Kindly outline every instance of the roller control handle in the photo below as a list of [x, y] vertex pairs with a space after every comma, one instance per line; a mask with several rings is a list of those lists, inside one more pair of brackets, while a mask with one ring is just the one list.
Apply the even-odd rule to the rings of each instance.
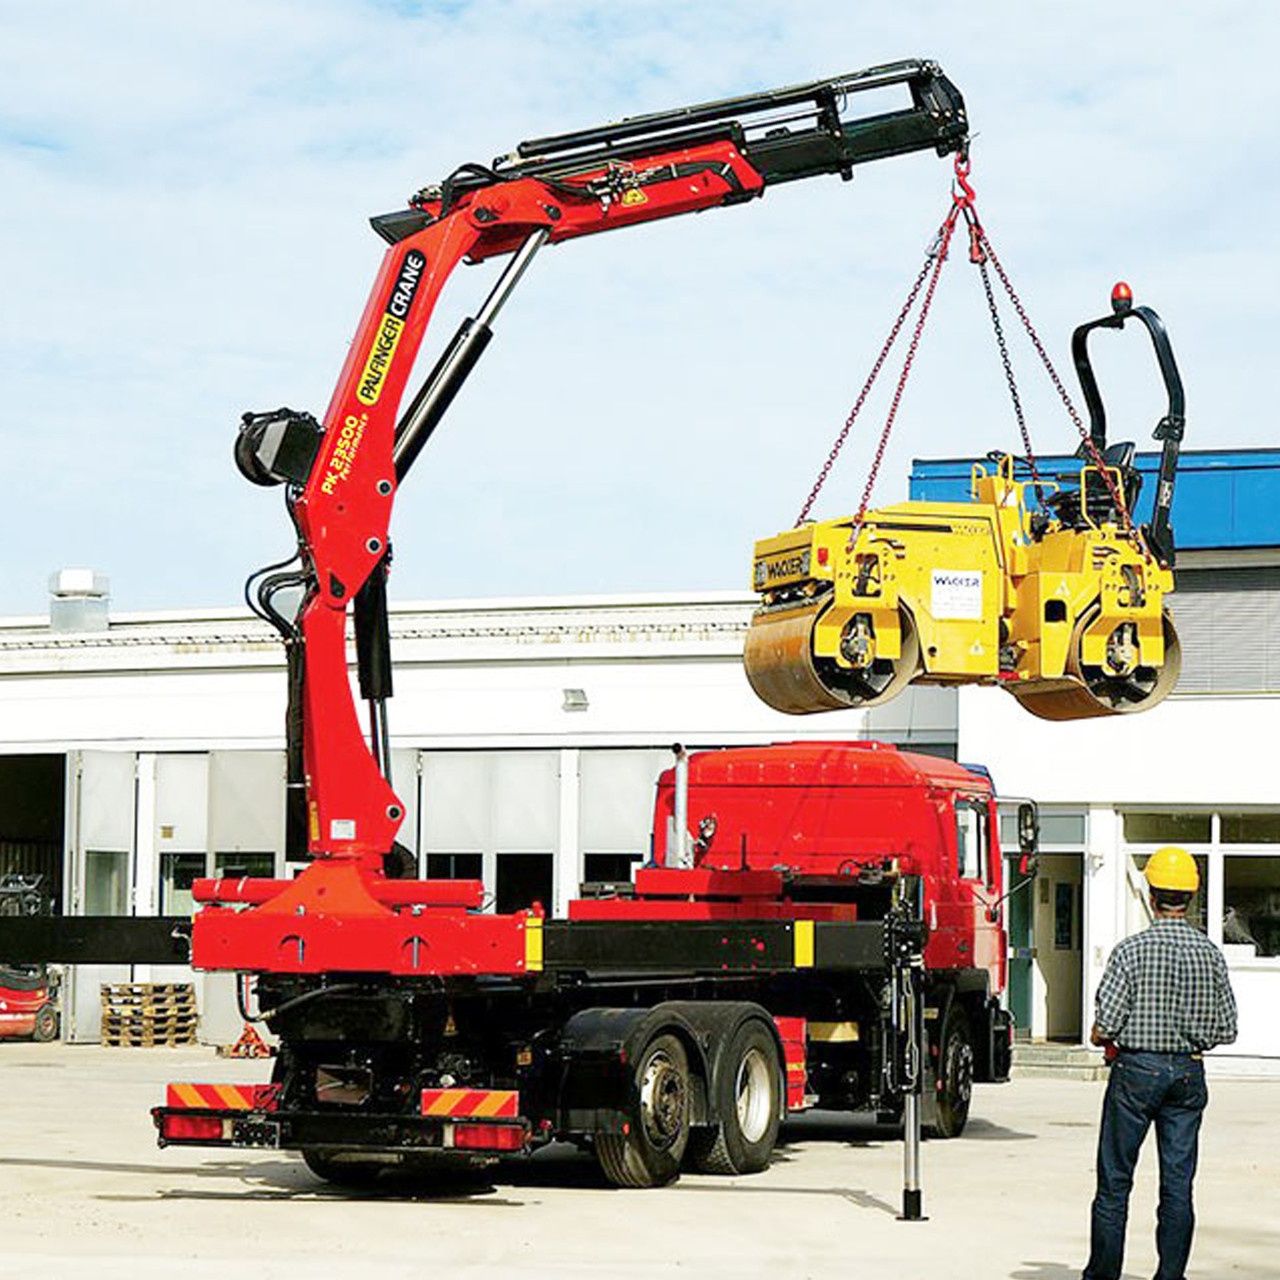
[[1088, 350], [1089, 334], [1098, 329], [1121, 329], [1129, 320], [1138, 319], [1150, 337], [1168, 399], [1167, 413], [1156, 425], [1153, 436], [1163, 444], [1152, 519], [1145, 529], [1148, 544], [1162, 564], [1172, 567], [1175, 557], [1171, 513], [1178, 458], [1185, 430], [1185, 394], [1166, 327], [1157, 313], [1147, 306], [1133, 306], [1133, 294], [1128, 284], [1119, 281], [1112, 290], [1112, 314], [1078, 326], [1072, 335], [1072, 356], [1089, 413], [1091, 440], [1100, 454], [1107, 448], [1106, 413]]

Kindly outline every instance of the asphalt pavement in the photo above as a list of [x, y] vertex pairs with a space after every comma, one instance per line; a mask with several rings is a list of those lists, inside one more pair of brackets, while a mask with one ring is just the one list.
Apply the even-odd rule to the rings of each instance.
[[[162, 1100], [166, 1081], [265, 1081], [268, 1063], [223, 1061], [204, 1048], [139, 1050], [0, 1042], [0, 1277], [110, 1280], [343, 1277], [623, 1277], [838, 1277], [860, 1280], [1075, 1280], [1084, 1259], [1101, 1084], [1037, 1079], [979, 1087], [965, 1137], [924, 1145], [925, 1223], [898, 1221], [903, 1149], [893, 1133], [862, 1119], [817, 1112], [788, 1122], [772, 1168], [751, 1178], [688, 1176], [660, 1191], [619, 1191], [603, 1184], [590, 1157], [560, 1146], [459, 1181], [389, 1180], [369, 1192], [339, 1192], [317, 1181], [298, 1159], [283, 1153], [156, 1148], [148, 1108]], [[1280, 1275], [1280, 1081], [1212, 1081], [1197, 1184], [1198, 1228], [1189, 1278], [1262, 1280]], [[1143, 1156], [1134, 1194], [1126, 1277], [1149, 1277], [1154, 1271], [1155, 1140]]]

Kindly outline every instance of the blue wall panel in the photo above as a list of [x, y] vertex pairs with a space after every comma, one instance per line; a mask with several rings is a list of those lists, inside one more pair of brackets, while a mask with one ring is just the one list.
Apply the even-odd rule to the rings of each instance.
[[[1280, 448], [1230, 451], [1188, 451], [1181, 454], [1173, 511], [1173, 525], [1177, 547], [1184, 549], [1280, 547]], [[974, 460], [959, 459], [914, 460], [909, 495], [916, 500], [955, 501], [968, 499], [970, 471]], [[1159, 460], [1158, 453], [1142, 453], [1135, 460], [1144, 479], [1136, 513], [1139, 523], [1150, 519]], [[1082, 465], [1078, 459], [1060, 455], [1037, 459], [1042, 478], [1049, 479], [1059, 475], [1074, 482]]]

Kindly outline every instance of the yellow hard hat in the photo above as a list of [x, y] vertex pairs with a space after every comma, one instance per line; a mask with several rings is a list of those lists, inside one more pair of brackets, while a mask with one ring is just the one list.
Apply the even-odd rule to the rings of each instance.
[[1144, 873], [1149, 885], [1156, 889], [1195, 893], [1199, 887], [1199, 871], [1194, 859], [1185, 849], [1175, 846], [1165, 846], [1155, 851], [1146, 864]]

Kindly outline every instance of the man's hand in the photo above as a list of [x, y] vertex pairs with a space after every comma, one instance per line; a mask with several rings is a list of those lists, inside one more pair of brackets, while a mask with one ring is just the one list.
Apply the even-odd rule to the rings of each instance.
[[1090, 1033], [1090, 1041], [1093, 1045], [1104, 1049], [1104, 1059], [1107, 1065], [1111, 1064], [1118, 1055], [1119, 1050], [1114, 1040], [1106, 1034], [1099, 1024], [1094, 1023]]

